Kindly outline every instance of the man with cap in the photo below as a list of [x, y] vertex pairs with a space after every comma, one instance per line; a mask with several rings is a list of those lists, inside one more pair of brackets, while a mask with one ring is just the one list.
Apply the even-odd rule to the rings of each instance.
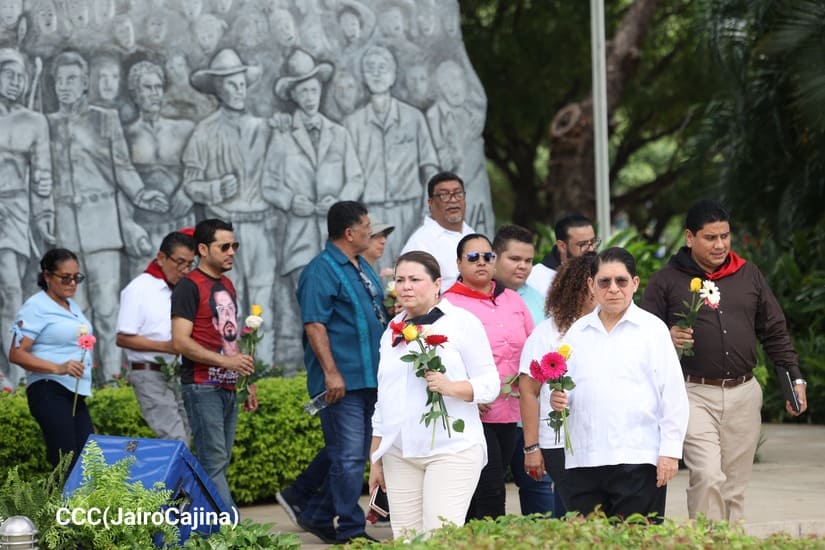
[[[263, 198], [287, 213], [286, 231], [279, 268], [280, 275], [290, 278], [292, 285], [289, 291], [295, 291], [302, 268], [321, 252], [327, 237], [326, 218], [330, 206], [340, 200], [359, 200], [364, 190], [364, 179], [352, 140], [345, 128], [322, 115], [319, 110], [323, 84], [329, 81], [333, 72], [332, 64], [316, 61], [307, 53], [296, 47], [287, 59], [282, 76], [275, 81], [274, 92], [279, 98], [296, 105], [289, 128], [284, 132], [275, 132], [267, 151], [263, 189]], [[296, 299], [284, 293], [283, 299], [277, 300], [282, 306], [278, 343], [279, 351], [288, 356], [300, 357], [300, 324]]]
[[[202, 93], [214, 96], [219, 100], [219, 106], [213, 113], [197, 124], [183, 152], [182, 161], [184, 166], [183, 187], [193, 202], [204, 206], [206, 218], [218, 218], [233, 224], [235, 233], [245, 246], [236, 254], [235, 265], [239, 287], [245, 289], [249, 302], [263, 305], [265, 326], [272, 327], [271, 299], [277, 265], [273, 234], [275, 222], [271, 205], [265, 200], [262, 189], [264, 159], [271, 132], [268, 122], [247, 112], [247, 90], [261, 78], [261, 67], [245, 64], [234, 50], [226, 48], [216, 53], [208, 67], [195, 71], [190, 78], [192, 86]], [[258, 348], [258, 358], [271, 364], [273, 350], [272, 331], [267, 329]]]
[[[45, 116], [29, 109], [20, 103], [25, 97], [28, 81], [28, 75], [24, 58], [17, 50], [3, 47], [0, 51], [0, 125], [4, 130], [5, 137], [0, 144], [0, 246], [0, 318], [0, 342], [4, 355], [9, 352], [10, 344], [6, 330], [10, 327], [22, 302], [22, 281], [28, 259], [39, 254], [35, 247], [31, 227], [35, 228], [37, 237], [49, 245], [54, 243], [53, 229], [54, 215], [51, 193], [52, 189], [52, 171], [49, 144], [49, 129]], [[4, 360], [0, 360], [0, 365], [7, 382], [13, 389], [25, 372], [16, 365], [6, 365]]]

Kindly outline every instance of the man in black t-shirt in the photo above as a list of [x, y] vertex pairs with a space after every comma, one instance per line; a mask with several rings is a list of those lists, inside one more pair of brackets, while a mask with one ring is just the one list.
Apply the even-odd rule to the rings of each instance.
[[[233, 284], [223, 273], [231, 270], [238, 245], [235, 241], [232, 224], [216, 219], [207, 219], [196, 225], [194, 236], [197, 243], [200, 260], [199, 266], [175, 287], [172, 297], [172, 335], [175, 348], [182, 356], [181, 377], [182, 393], [193, 436], [193, 446], [196, 456], [212, 479], [227, 509], [234, 506], [225, 473], [230, 463], [237, 419], [235, 385], [239, 377], [254, 373], [254, 358], [239, 352], [237, 346], [238, 331], [236, 293]], [[253, 389], [244, 405], [246, 410], [255, 411], [258, 403]]]

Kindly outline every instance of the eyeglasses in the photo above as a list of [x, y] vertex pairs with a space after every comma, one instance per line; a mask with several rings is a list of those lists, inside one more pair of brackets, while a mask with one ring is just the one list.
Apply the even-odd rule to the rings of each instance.
[[83, 282], [86, 278], [85, 274], [79, 273], [72, 275], [62, 275], [54, 272], [50, 272], [54, 277], [58, 278], [62, 285], [69, 285], [73, 282], [79, 284]]
[[188, 260], [184, 258], [175, 258], [171, 256], [167, 256], [168, 259], [174, 263], [176, 267], [181, 268], [185, 267], [190, 270], [194, 264], [194, 260]]
[[591, 249], [595, 250], [601, 243], [601, 239], [595, 238], [590, 240], [580, 241], [574, 243], [580, 250], [584, 250]]
[[433, 198], [435, 198], [443, 202], [447, 202], [453, 200], [461, 201], [465, 198], [466, 194], [464, 190], [459, 190], [451, 192], [441, 192], [433, 194]]
[[611, 287], [611, 283], [615, 281], [617, 287], [622, 289], [627, 287], [630, 283], [630, 278], [619, 276], [621, 277], [609, 278], [610, 277], [596, 279], [597, 286], [601, 289], [608, 289]]
[[231, 248], [235, 251], [237, 251], [241, 243], [237, 242], [233, 242], [231, 243], [224, 243], [219, 245], [218, 244], [220, 251], [225, 253], [229, 251], [230, 247]]
[[494, 252], [483, 252], [485, 253], [472, 252], [465, 255], [466, 260], [472, 263], [477, 263], [481, 257], [486, 263], [490, 263], [491, 261], [495, 260], [497, 256]]

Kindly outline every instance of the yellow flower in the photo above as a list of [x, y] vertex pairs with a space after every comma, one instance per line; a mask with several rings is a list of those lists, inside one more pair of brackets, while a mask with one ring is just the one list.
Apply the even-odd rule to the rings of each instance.
[[564, 343], [560, 345], [558, 349], [558, 353], [564, 357], [565, 361], [569, 359], [572, 349], [570, 345], [568, 344]]
[[409, 324], [401, 331], [406, 341], [409, 342], [415, 340], [419, 335], [418, 329], [415, 325]]
[[260, 317], [262, 314], [263, 310], [261, 305], [257, 304], [253, 304], [252, 306], [251, 304], [251, 315]]
[[690, 282], [690, 291], [693, 292], [699, 292], [702, 288], [702, 281], [701, 279], [697, 277], [698, 278], [692, 278]]

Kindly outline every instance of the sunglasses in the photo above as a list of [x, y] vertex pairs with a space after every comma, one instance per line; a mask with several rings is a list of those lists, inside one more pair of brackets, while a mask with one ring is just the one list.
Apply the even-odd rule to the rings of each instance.
[[472, 252], [465, 255], [466, 260], [472, 263], [477, 263], [481, 257], [487, 263], [489, 263], [497, 257], [494, 252], [488, 252], [480, 253], [476, 252]]
[[612, 281], [615, 281], [617, 288], [626, 288], [630, 283], [630, 279], [626, 277], [618, 277], [612, 278], [606, 277], [608, 278], [601, 278], [596, 280], [597, 286], [601, 289], [609, 289]]
[[235, 251], [237, 251], [241, 243], [237, 242], [233, 242], [231, 243], [224, 243], [220, 245], [219, 246], [220, 251], [225, 253], [229, 251], [230, 247], [231, 248]]
[[54, 272], [50, 272], [53, 276], [57, 278], [63, 285], [69, 285], [73, 282], [79, 284], [83, 282], [86, 278], [85, 274], [79, 273], [72, 275], [61, 275]]

